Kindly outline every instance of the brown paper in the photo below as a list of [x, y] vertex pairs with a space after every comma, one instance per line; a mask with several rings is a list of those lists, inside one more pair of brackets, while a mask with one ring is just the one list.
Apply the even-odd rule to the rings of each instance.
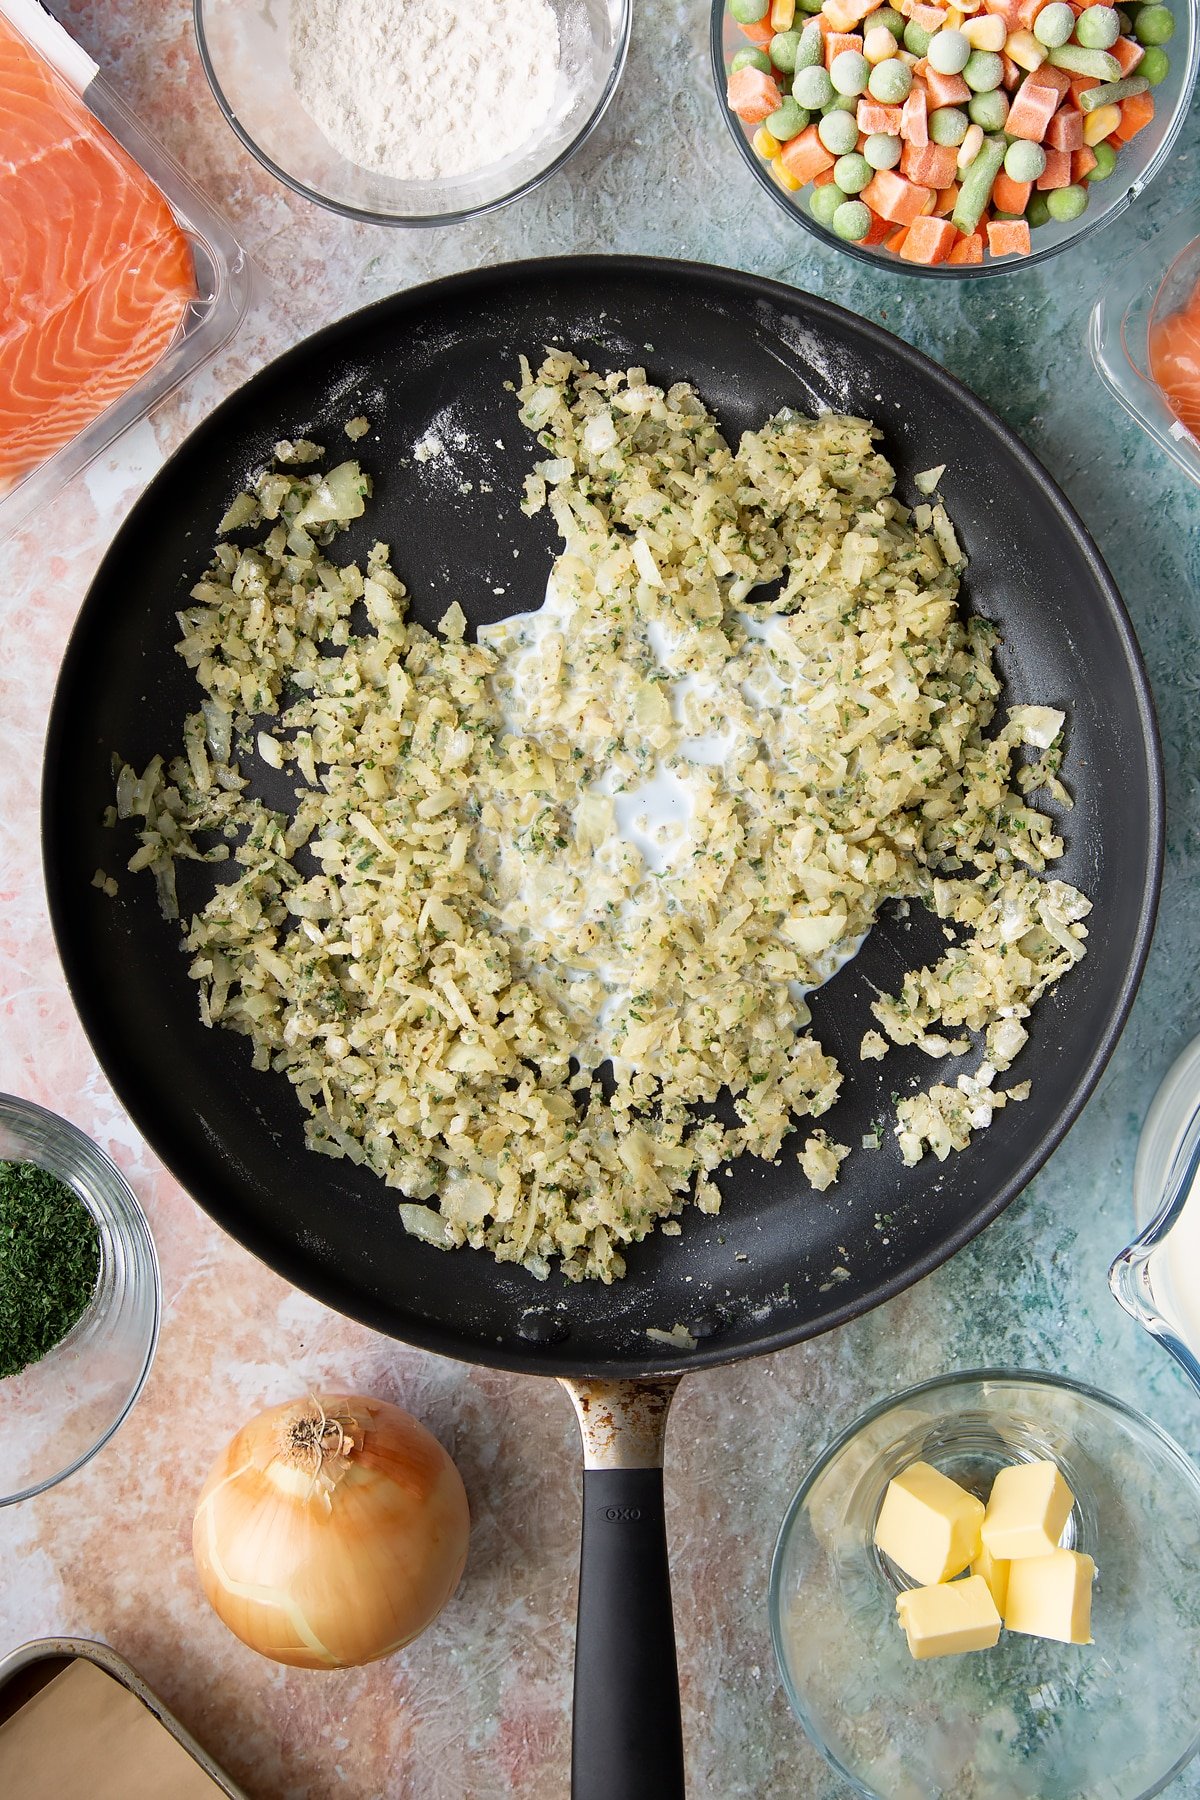
[[7, 1800], [165, 1800], [213, 1800], [223, 1792], [142, 1701], [105, 1670], [79, 1657], [0, 1725], [0, 1794]]

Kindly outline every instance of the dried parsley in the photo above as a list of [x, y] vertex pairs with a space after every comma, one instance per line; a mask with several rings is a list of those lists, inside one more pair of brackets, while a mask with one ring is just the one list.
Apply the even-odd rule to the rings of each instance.
[[70, 1188], [56, 1176], [30, 1162], [0, 1161], [0, 1379], [14, 1374], [44, 1356], [76, 1323], [94, 1294], [100, 1265], [99, 1237], [95, 1221]]

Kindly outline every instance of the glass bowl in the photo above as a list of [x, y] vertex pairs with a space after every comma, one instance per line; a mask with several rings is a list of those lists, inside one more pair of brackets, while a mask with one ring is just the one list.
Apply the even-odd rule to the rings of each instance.
[[561, 53], [555, 104], [543, 128], [526, 146], [502, 160], [464, 177], [416, 182], [374, 174], [347, 160], [330, 144], [300, 104], [289, 73], [288, 43], [290, 0], [192, 0], [199, 53], [215, 97], [230, 125], [261, 165], [296, 192], [336, 212], [381, 225], [420, 226], [455, 223], [490, 211], [531, 191], [556, 172], [589, 137], [606, 110], [619, 84], [629, 46], [632, 0], [549, 0], [559, 21]]
[[1200, 64], [1200, 33], [1197, 29], [1197, 0], [1168, 0], [1176, 20], [1176, 31], [1168, 46], [1171, 70], [1152, 91], [1156, 107], [1154, 119], [1121, 151], [1114, 173], [1104, 182], [1090, 184], [1088, 209], [1079, 222], [1047, 222], [1032, 233], [1033, 252], [1027, 257], [986, 258], [980, 265], [925, 265], [904, 262], [896, 252], [844, 242], [822, 226], [807, 210], [808, 187], [789, 194], [777, 185], [752, 147], [753, 127], [747, 127], [725, 104], [728, 63], [734, 52], [749, 42], [726, 11], [725, 0], [713, 0], [711, 23], [711, 56], [719, 106], [742, 156], [772, 200], [825, 244], [863, 261], [901, 272], [937, 279], [955, 279], [1008, 274], [1027, 269], [1094, 234], [1123, 213], [1164, 165], [1187, 116]]
[[1200, 212], [1193, 203], [1110, 274], [1092, 311], [1088, 342], [1095, 368], [1116, 398], [1165, 454], [1200, 486], [1200, 443], [1174, 415], [1150, 372], [1149, 341], [1151, 325], [1181, 306], [1200, 280]]
[[147, 1222], [128, 1184], [107, 1157], [73, 1125], [31, 1102], [0, 1094], [0, 1160], [32, 1162], [54, 1174], [72, 1189], [97, 1222], [100, 1244], [100, 1269], [93, 1299], [67, 1336], [41, 1359], [0, 1383], [0, 1506], [29, 1498], [73, 1474], [106, 1444], [127, 1417], [143, 1387], [153, 1357], [160, 1319], [160, 1286], [157, 1260]]
[[[1200, 1477], [1180, 1449], [1150, 1421], [1100, 1392], [1057, 1377], [1004, 1370], [958, 1373], [910, 1389], [875, 1406], [824, 1452], [792, 1500], [775, 1550], [770, 1589], [771, 1633], [789, 1702], [810, 1737], [861, 1796], [897, 1800], [1137, 1800], [1160, 1792], [1195, 1752], [1200, 1735]], [[923, 1458], [983, 1498], [1002, 1464], [1047, 1458], [1057, 1462], [1077, 1499], [1061, 1542], [1092, 1555], [1100, 1573], [1093, 1593], [1093, 1645], [1073, 1646], [1005, 1632], [992, 1650], [919, 1662], [912, 1659], [894, 1610], [895, 1594], [910, 1583], [873, 1546], [874, 1525], [890, 1478]]]

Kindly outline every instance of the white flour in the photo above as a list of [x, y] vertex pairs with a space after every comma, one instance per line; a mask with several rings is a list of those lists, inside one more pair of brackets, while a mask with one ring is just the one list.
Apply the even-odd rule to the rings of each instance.
[[298, 99], [333, 147], [351, 162], [376, 173], [414, 181], [463, 176], [509, 155], [533, 136], [552, 110], [559, 60], [557, 16], [543, 0], [395, 0], [291, 0], [288, 56]]

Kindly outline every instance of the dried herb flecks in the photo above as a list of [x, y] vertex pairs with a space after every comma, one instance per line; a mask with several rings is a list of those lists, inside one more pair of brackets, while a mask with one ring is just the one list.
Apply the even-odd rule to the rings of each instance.
[[44, 1356], [76, 1323], [94, 1294], [100, 1265], [99, 1235], [94, 1219], [68, 1186], [52, 1174], [30, 1162], [0, 1161], [0, 1379], [14, 1374]]

